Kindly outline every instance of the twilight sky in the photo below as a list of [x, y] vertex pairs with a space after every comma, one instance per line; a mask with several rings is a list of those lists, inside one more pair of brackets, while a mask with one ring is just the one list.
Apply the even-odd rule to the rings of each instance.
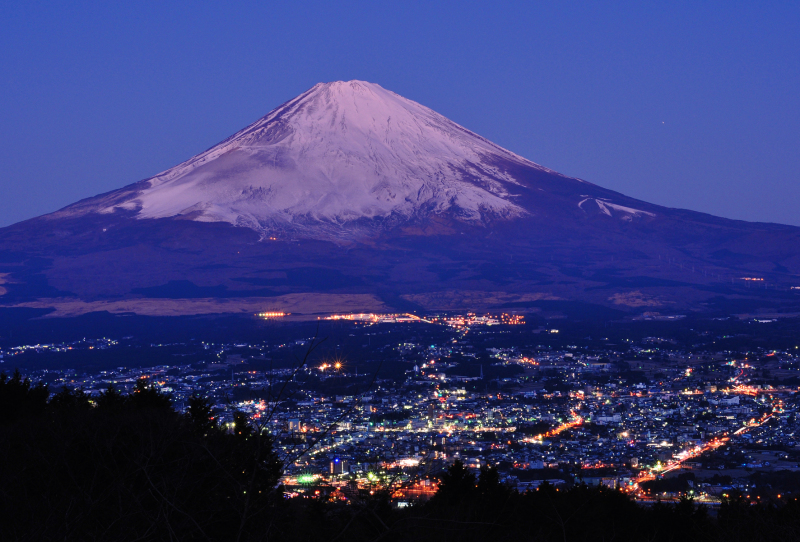
[[546, 167], [658, 204], [697, 210], [731, 218], [800, 224], [800, 2], [605, 2], [335, 1], [257, 2], [1, 2], [0, 15], [0, 227], [55, 210], [73, 202], [147, 178], [210, 147], [320, 81], [359, 79], [374, 82], [431, 108], [475, 132]]

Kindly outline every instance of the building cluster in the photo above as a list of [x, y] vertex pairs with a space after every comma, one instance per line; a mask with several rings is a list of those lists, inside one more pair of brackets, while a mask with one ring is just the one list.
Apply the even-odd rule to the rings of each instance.
[[[653, 498], [653, 482], [678, 477], [689, 482], [678, 490], [664, 491], [663, 498], [688, 490], [710, 502], [732, 488], [749, 489], [753, 469], [772, 472], [800, 471], [800, 426], [797, 381], [800, 357], [796, 351], [682, 351], [670, 339], [651, 337], [598, 348], [568, 346], [560, 350], [538, 345], [508, 346], [509, 340], [492, 347], [492, 335], [480, 336], [487, 321], [468, 315], [443, 321], [454, 331], [438, 344], [423, 344], [418, 340], [392, 343], [381, 351], [391, 375], [371, 374], [341, 359], [269, 368], [264, 363], [282, 349], [305, 346], [310, 339], [286, 344], [199, 344], [195, 347], [213, 355], [208, 362], [175, 364], [85, 372], [49, 370], [30, 373], [54, 386], [78, 387], [95, 396], [112, 385], [125, 392], [143, 377], [173, 398], [176, 408], [183, 409], [192, 394], [210, 398], [221, 425], [231, 424], [234, 411], [246, 412], [253, 425], [272, 435], [277, 453], [285, 466], [284, 480], [288, 495], [305, 495], [311, 488], [346, 500], [356, 492], [389, 489], [399, 503], [429, 497], [436, 489], [436, 475], [457, 460], [474, 469], [496, 467], [504, 482], [524, 492], [545, 482], [558, 487], [582, 482], [622, 487], [644, 499]], [[115, 348], [118, 342], [106, 339], [62, 345], [19, 346], [0, 353], [5, 368], [18, 352], [78, 348]], [[352, 315], [353, 325], [392, 326], [370, 315]]]

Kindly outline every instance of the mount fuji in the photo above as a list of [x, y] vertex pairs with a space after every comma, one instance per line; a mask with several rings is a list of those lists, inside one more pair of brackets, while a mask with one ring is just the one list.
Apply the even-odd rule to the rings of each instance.
[[298, 236], [330, 239], [363, 237], [376, 227], [422, 220], [445, 212], [466, 223], [525, 216], [528, 212], [515, 202], [524, 186], [509, 171], [509, 166], [549, 171], [497, 146], [427, 108], [371, 83], [353, 81], [320, 84], [214, 147], [150, 179], [67, 208], [55, 215], [61, 217], [126, 210], [135, 212], [137, 218], [184, 218], [205, 222], [225, 222], [255, 230], [267, 237], [277, 232], [295, 232]]
[[[557, 312], [572, 307], [602, 307], [618, 313], [650, 311], [790, 309], [798, 304], [795, 286], [800, 286], [800, 227], [741, 222], [647, 203], [550, 170], [500, 147], [427, 108], [370, 82], [353, 81], [319, 84], [215, 146], [156, 176], [76, 203], [59, 211], [0, 229], [0, 305], [54, 308], [57, 315], [103, 310], [152, 314], [194, 314], [206, 312], [248, 312], [259, 306], [310, 314], [331, 310], [476, 309], [519, 308]], [[749, 288], [753, 277], [762, 289]]]

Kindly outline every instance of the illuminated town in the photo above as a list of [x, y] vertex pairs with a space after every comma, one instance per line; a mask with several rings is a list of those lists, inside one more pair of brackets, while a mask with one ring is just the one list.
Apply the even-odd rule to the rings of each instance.
[[[744, 349], [720, 346], [735, 336], [692, 330], [694, 345], [659, 336], [585, 339], [582, 344], [565, 344], [567, 330], [550, 322], [529, 323], [521, 314], [424, 314], [341, 314], [319, 318], [327, 327], [316, 337], [305, 336], [286, 341], [215, 343], [202, 341], [134, 346], [165, 362], [149, 367], [139, 364], [92, 371], [54, 368], [28, 371], [29, 376], [52, 387], [79, 387], [95, 397], [111, 385], [127, 391], [142, 377], [169, 395], [180, 410], [194, 393], [211, 399], [218, 423], [231, 426], [235, 410], [246, 413], [254, 426], [271, 434], [284, 467], [283, 479], [286, 497], [320, 495], [345, 501], [360, 493], [387, 489], [398, 507], [430, 498], [437, 490], [439, 473], [458, 460], [470, 469], [496, 466], [503, 482], [523, 493], [544, 483], [564, 489], [581, 483], [619, 488], [641, 501], [675, 501], [687, 495], [713, 507], [733, 492], [754, 499], [790, 494], [776, 479], [794, 480], [800, 471], [800, 421], [797, 417], [800, 368], [800, 351], [793, 347]], [[133, 338], [87, 339], [73, 343], [19, 346], [0, 351], [0, 367], [7, 372], [46, 355], [49, 362], [79, 352], [105, 357], [134, 348]], [[754, 319], [730, 325], [765, 328], [775, 320]], [[256, 318], [281, 318], [284, 313], [264, 312]], [[282, 328], [267, 328], [274, 336], [291, 335]]]

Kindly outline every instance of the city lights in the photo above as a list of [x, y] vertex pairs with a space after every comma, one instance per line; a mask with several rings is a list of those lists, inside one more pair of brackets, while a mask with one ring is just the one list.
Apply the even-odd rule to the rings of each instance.
[[[469, 314], [409, 318], [408, 323], [429, 325], [374, 325], [388, 315], [343, 315], [334, 344], [298, 368], [286, 363], [313, 344], [313, 338], [280, 338], [276, 343], [235, 343], [151, 344], [152, 349], [165, 348], [179, 365], [120, 368], [89, 374], [71, 370], [46, 372], [36, 375], [58, 385], [80, 386], [95, 398], [110, 384], [129, 391], [142, 378], [184, 405], [195, 392], [209, 397], [214, 405], [211, 419], [227, 431], [234, 431], [233, 413], [240, 413], [274, 439], [275, 452], [286, 465], [282, 481], [289, 497], [315, 498], [316, 491], [335, 502], [356, 498], [358, 491], [385, 491], [400, 503], [427, 499], [436, 492], [437, 479], [426, 479], [460, 459], [469, 470], [488, 465], [505, 465], [501, 480], [521, 491], [533, 490], [529, 470], [563, 488], [580, 481], [620, 488], [641, 501], [678, 499], [689, 494], [699, 502], [718, 504], [721, 493], [702, 484], [677, 492], [649, 491], [654, 483], [690, 471], [698, 476], [709, 469], [758, 469], [762, 462], [792, 468], [779, 450], [796, 445], [794, 425], [799, 387], [794, 383], [800, 363], [796, 348], [768, 346], [747, 352], [695, 351], [674, 342], [625, 338], [590, 348], [559, 324], [564, 345], [550, 326], [539, 325], [526, 344], [507, 340], [511, 332], [501, 316]], [[122, 346], [107, 338], [64, 344], [15, 345], [0, 352], [5, 363], [16, 356], [51, 355], [83, 349], [95, 353]], [[764, 448], [765, 459], [742, 458], [732, 465], [725, 452]], [[391, 377], [375, 373], [380, 363], [388, 365]], [[765, 381], [764, 374], [778, 374], [779, 380]], [[183, 361], [184, 355], [204, 362]]]
[[275, 318], [280, 318], [288, 316], [290, 314], [286, 313], [277, 311], [271, 312], [265, 312], [257, 313], [256, 316], [260, 318], [268, 319]]

